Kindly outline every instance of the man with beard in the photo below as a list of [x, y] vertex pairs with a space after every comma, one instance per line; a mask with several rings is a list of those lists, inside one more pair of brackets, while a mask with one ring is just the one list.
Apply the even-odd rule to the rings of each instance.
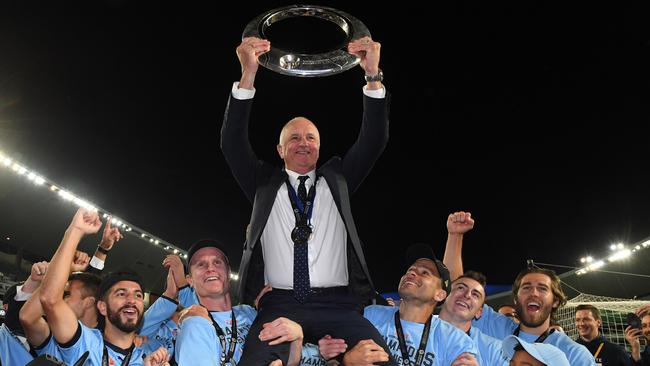
[[582, 304], [576, 307], [575, 320], [576, 328], [579, 335], [576, 342], [585, 346], [591, 352], [594, 357], [596, 362], [604, 366], [626, 366], [630, 364], [630, 359], [624, 349], [606, 339], [599, 331], [602, 325], [602, 322], [599, 310], [594, 305]]
[[144, 305], [143, 301], [144, 297], [140, 278], [133, 272], [123, 271], [111, 273], [102, 281], [97, 296], [97, 308], [106, 322], [103, 332], [86, 326], [78, 320], [76, 314], [64, 300], [64, 291], [73, 258], [79, 242], [85, 235], [96, 233], [102, 225], [97, 213], [82, 208], [77, 211], [48, 267], [48, 272], [43, 280], [39, 297], [53, 336], [59, 346], [63, 361], [68, 364], [73, 364], [88, 351], [88, 358], [84, 364], [97, 366], [104, 365], [143, 365], [142, 351], [134, 346], [135, 331], [142, 323]]
[[[641, 319], [641, 329], [628, 326], [625, 330], [625, 335], [626, 341], [630, 344], [631, 348], [632, 365], [637, 366], [650, 366], [650, 307], [646, 306], [637, 309], [636, 313]], [[640, 343], [639, 338], [645, 337], [646, 341], [646, 345], [643, 352], [640, 351]]]
[[485, 297], [485, 290], [486, 280], [485, 276], [481, 273], [473, 271], [468, 271], [452, 282], [451, 291], [444, 303], [440, 312], [439, 318], [450, 323], [471, 337], [478, 349], [477, 360], [479, 365], [487, 365], [491, 366], [508, 365], [508, 361], [502, 351], [502, 346], [501, 341], [485, 334], [475, 327], [471, 327], [472, 320], [480, 318], [482, 314]]
[[483, 305], [483, 313], [481, 318], [473, 321], [472, 325], [480, 329], [485, 333], [491, 336], [502, 340], [513, 334], [530, 343], [544, 343], [554, 345], [564, 352], [572, 366], [595, 365], [594, 358], [585, 347], [575, 342], [563, 333], [550, 329], [551, 318], [559, 307], [566, 303], [566, 297], [562, 290], [559, 277], [551, 270], [536, 268], [529, 268], [520, 272], [513, 285], [513, 293], [515, 306], [520, 319], [519, 326], [509, 318], [495, 311], [487, 305]]

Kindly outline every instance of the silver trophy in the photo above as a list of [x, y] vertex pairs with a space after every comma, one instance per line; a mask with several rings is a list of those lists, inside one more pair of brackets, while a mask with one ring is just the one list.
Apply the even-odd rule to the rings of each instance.
[[[259, 56], [258, 62], [264, 67], [281, 74], [300, 77], [319, 77], [337, 74], [354, 67], [360, 62], [359, 58], [347, 52], [345, 48], [319, 53], [298, 53], [288, 50], [271, 47], [270, 51]], [[315, 5], [294, 5], [274, 9], [260, 15], [248, 23], [241, 37], [256, 37], [266, 39], [266, 32], [275, 22], [294, 17], [315, 17], [326, 20], [335, 24], [347, 35], [347, 42], [366, 36], [370, 36], [370, 32], [364, 24], [356, 18], [344, 12], [333, 8]]]

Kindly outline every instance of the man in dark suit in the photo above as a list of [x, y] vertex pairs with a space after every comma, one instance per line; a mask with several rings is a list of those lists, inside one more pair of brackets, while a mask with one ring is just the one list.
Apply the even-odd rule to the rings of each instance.
[[253, 205], [252, 213], [240, 268], [239, 300], [251, 304], [265, 284], [274, 288], [260, 299], [258, 315], [249, 333], [240, 365], [261, 365], [280, 359], [285, 365], [289, 350], [286, 345], [269, 346], [257, 337], [264, 324], [282, 315], [302, 325], [306, 342], [315, 343], [326, 334], [345, 339], [347, 344], [353, 346], [362, 339], [371, 339], [389, 351], [380, 333], [360, 314], [361, 307], [376, 295], [369, 273], [351, 211], [350, 196], [359, 186], [383, 151], [388, 139], [388, 98], [381, 82], [383, 76], [379, 67], [380, 44], [366, 37], [350, 42], [347, 50], [361, 59], [360, 65], [365, 71], [367, 84], [363, 89], [363, 118], [358, 138], [343, 158], [334, 157], [316, 170], [320, 146], [319, 132], [315, 125], [305, 117], [297, 117], [289, 121], [282, 129], [277, 150], [284, 163], [284, 169], [257, 159], [248, 139], [249, 119], [255, 90], [253, 86], [260, 55], [270, 50], [270, 41], [252, 37], [245, 38], [236, 50], [243, 71], [240, 81], [234, 84], [221, 132], [221, 148], [235, 178]]

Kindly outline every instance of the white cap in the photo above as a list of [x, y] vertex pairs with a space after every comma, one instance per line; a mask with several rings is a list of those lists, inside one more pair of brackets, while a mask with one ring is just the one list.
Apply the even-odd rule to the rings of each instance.
[[569, 362], [565, 354], [558, 348], [552, 345], [541, 343], [529, 343], [514, 335], [510, 335], [503, 340], [502, 347], [504, 354], [511, 360], [515, 352], [514, 348], [518, 345], [521, 345], [529, 355], [546, 365], [551, 366], [570, 366]]

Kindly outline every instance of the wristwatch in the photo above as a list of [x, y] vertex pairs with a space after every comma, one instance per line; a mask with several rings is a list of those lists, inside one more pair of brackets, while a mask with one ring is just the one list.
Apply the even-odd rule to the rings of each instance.
[[365, 75], [365, 81], [368, 82], [379, 82], [383, 81], [383, 73], [381, 69], [378, 69], [378, 73], [375, 75]]

